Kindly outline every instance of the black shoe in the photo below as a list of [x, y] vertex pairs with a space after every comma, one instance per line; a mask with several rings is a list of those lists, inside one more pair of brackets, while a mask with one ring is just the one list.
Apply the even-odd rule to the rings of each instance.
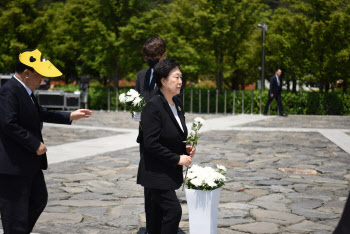
[[283, 113], [278, 116], [284, 117], [288, 117], [288, 114]]
[[267, 113], [263, 113], [264, 116], [267, 116]]

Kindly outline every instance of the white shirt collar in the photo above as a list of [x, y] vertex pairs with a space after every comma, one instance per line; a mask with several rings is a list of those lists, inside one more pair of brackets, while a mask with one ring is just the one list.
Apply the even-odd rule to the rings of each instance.
[[32, 90], [31, 90], [19, 79], [14, 75], [13, 76], [14, 78], [21, 83], [28, 93], [30, 97], [32, 93]]

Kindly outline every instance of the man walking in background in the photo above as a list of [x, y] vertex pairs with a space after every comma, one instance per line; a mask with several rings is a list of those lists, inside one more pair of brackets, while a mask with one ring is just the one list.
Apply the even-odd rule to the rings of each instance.
[[282, 72], [280, 68], [275, 71], [275, 75], [270, 78], [270, 82], [269, 97], [265, 107], [264, 113], [262, 114], [266, 115], [269, 107], [273, 99], [275, 98], [277, 102], [279, 114], [279, 116], [287, 117], [288, 116], [284, 113], [283, 108], [281, 97], [282, 85], [282, 81], [280, 77]]
[[59, 112], [49, 111], [41, 107], [32, 92], [39, 87], [44, 77], [57, 77], [63, 74], [50, 62], [41, 58], [41, 52], [38, 50], [27, 50], [19, 55], [19, 60], [15, 70], [15, 74], [0, 90], [0, 210], [3, 229], [5, 234], [29, 234], [32, 230], [36, 222], [47, 204], [48, 194], [44, 177], [42, 170], [46, 170], [48, 166], [46, 154], [47, 149], [44, 143], [41, 132], [43, 122], [57, 123], [62, 124], [71, 124], [71, 120], [77, 120], [91, 115], [92, 111], [83, 109], [72, 112]]

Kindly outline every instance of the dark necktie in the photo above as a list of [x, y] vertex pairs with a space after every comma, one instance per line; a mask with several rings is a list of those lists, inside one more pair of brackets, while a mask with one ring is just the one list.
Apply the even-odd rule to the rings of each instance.
[[34, 94], [33, 93], [30, 95], [33, 101], [38, 112], [39, 112], [40, 108], [39, 109], [39, 105], [36, 98]]

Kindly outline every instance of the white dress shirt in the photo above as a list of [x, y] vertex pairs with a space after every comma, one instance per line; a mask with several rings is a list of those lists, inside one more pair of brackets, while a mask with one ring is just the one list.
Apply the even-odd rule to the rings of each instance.
[[[27, 87], [23, 82], [14, 75], [13, 76], [19, 83], [23, 85], [23, 86], [26, 90], [29, 96], [31, 97], [32, 91], [32, 90]], [[34, 103], [34, 102], [32, 99], [33, 103]]]
[[178, 112], [177, 112], [175, 104], [173, 105], [171, 105], [169, 104], [170, 107], [174, 115], [174, 116], [183, 132], [184, 132], [181, 121], [178, 115]]

